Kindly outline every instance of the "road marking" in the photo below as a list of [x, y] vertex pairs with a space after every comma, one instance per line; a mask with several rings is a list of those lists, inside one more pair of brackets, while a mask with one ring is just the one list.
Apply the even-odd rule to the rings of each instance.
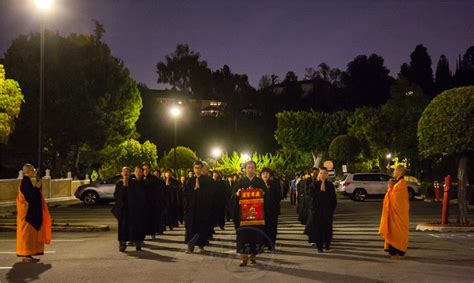
[[474, 238], [474, 233], [452, 233], [448, 234], [428, 234], [431, 236], [436, 238], [445, 239], [469, 239]]
[[[59, 239], [55, 240], [50, 240], [53, 242], [83, 242], [86, 240], [82, 239]], [[0, 240], [0, 242], [16, 242], [16, 240]]]
[[0, 270], [8, 270], [12, 269], [12, 267], [0, 267]]
[[[56, 254], [56, 251], [45, 251], [44, 254]], [[16, 254], [16, 252], [0, 252], [0, 254]]]

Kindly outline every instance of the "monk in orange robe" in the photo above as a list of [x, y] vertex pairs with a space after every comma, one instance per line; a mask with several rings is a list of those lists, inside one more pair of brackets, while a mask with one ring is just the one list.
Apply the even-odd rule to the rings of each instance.
[[409, 197], [407, 185], [404, 176], [406, 171], [403, 166], [397, 166], [394, 172], [393, 179], [389, 181], [387, 193], [385, 195], [379, 230], [379, 234], [385, 239], [384, 250], [394, 259], [398, 259], [403, 257], [407, 251], [408, 244], [409, 224]]
[[48, 208], [43, 196], [40, 188], [34, 186], [30, 178], [36, 177], [36, 169], [30, 164], [25, 164], [23, 167], [24, 176], [19, 187], [17, 199], [17, 231], [16, 252], [17, 256], [22, 257], [22, 262], [33, 263], [40, 261], [32, 256], [44, 255], [44, 244], [50, 244], [51, 236], [51, 220]]

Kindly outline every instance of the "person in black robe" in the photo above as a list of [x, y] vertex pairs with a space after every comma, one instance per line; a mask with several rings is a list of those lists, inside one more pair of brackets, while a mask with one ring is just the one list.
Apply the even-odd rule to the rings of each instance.
[[271, 241], [265, 232], [265, 225], [253, 225], [240, 227], [241, 213], [241, 208], [239, 202], [241, 192], [250, 189], [259, 189], [263, 191], [264, 201], [264, 218], [270, 213], [269, 210], [269, 192], [263, 180], [257, 177], [256, 176], [256, 163], [253, 161], [248, 161], [245, 165], [245, 170], [246, 176], [237, 181], [235, 188], [237, 189], [236, 193], [233, 196], [233, 205], [234, 209], [233, 218], [234, 224], [236, 228], [237, 243], [236, 250], [240, 255], [241, 259], [240, 266], [246, 266], [249, 260], [252, 264], [256, 264], [256, 255], [262, 252], [265, 243]]
[[164, 181], [151, 174], [151, 167], [149, 163], [144, 162], [142, 165], [143, 173], [143, 184], [147, 202], [146, 205], [147, 212], [146, 215], [147, 222], [146, 231], [146, 235], [150, 235], [152, 239], [156, 239], [156, 234], [163, 234], [164, 226], [162, 220], [162, 214], [164, 207]]
[[301, 191], [299, 191], [300, 203], [299, 220], [301, 224], [306, 226], [309, 218], [311, 207], [311, 196], [309, 192], [310, 192], [311, 186], [314, 186], [313, 182], [316, 182], [319, 174], [319, 168], [314, 167], [311, 171], [311, 176], [308, 178], [300, 182], [304, 182], [304, 186], [301, 186]]
[[228, 194], [227, 189], [226, 183], [222, 179], [222, 175], [218, 171], [213, 172], [214, 187], [213, 202], [213, 206], [214, 226], [218, 226], [221, 230], [225, 230], [226, 213], [227, 205], [227, 199], [226, 195]]
[[165, 187], [164, 194], [165, 204], [164, 211], [162, 219], [166, 226], [172, 231], [174, 227], [178, 227], [178, 197], [178, 193], [180, 188], [178, 180], [174, 178], [170, 169], [166, 169], [164, 174], [165, 180]]
[[308, 242], [314, 243], [318, 250], [318, 252], [323, 252], [323, 248], [329, 251], [332, 239], [332, 232], [333, 216], [337, 203], [335, 189], [333, 183], [327, 180], [328, 174], [327, 168], [323, 167], [319, 169], [318, 181], [312, 183], [309, 189], [309, 193], [311, 197], [311, 213], [308, 222], [307, 235], [308, 233]]
[[184, 207], [185, 229], [185, 242], [188, 246], [186, 253], [190, 253], [194, 252], [194, 247], [197, 245], [202, 252], [205, 246], [209, 244], [209, 237], [211, 222], [211, 212], [212, 204], [211, 193], [213, 182], [209, 176], [203, 175], [203, 163], [200, 161], [195, 161], [193, 165], [195, 176], [191, 177], [186, 183], [184, 190]]
[[[305, 225], [305, 229], [304, 234], [309, 235], [309, 231], [313, 228], [310, 224], [310, 219], [312, 219], [312, 199], [313, 197], [312, 192], [314, 192], [314, 188], [315, 184], [318, 180], [319, 176], [319, 168], [315, 167], [313, 167], [311, 173], [311, 177], [306, 180], [305, 201], [305, 214], [302, 218], [301, 224]], [[311, 244], [315, 244], [313, 241]]]
[[121, 172], [122, 180], [117, 183], [114, 191], [115, 203], [112, 212], [118, 221], [118, 229], [119, 251], [124, 252], [126, 248], [126, 242], [131, 241], [135, 246], [137, 251], [141, 250], [142, 243], [145, 237], [145, 224], [144, 220], [145, 212], [145, 196], [142, 184], [142, 170], [139, 166], [135, 168], [135, 179], [130, 179], [130, 168], [124, 167]]
[[297, 187], [297, 209], [298, 219], [302, 225], [305, 225], [307, 220], [307, 188], [309, 177], [308, 179], [306, 174], [302, 175], [302, 179], [298, 182]]
[[226, 194], [226, 221], [230, 221], [232, 218], [232, 213], [231, 198], [233, 190], [234, 184], [233, 177], [231, 174], [229, 177], [228, 175], [225, 182]]
[[270, 212], [265, 215], [265, 231], [271, 241], [265, 242], [265, 246], [270, 249], [274, 249], [276, 244], [278, 221], [278, 217], [280, 213], [281, 189], [279, 180], [275, 179], [270, 169], [268, 168], [262, 168], [261, 175], [266, 187], [269, 192], [269, 196], [268, 211]]
[[183, 224], [184, 222], [184, 189], [186, 182], [186, 178], [183, 176], [181, 176], [180, 179], [179, 188], [177, 192], [177, 215], [179, 224]]

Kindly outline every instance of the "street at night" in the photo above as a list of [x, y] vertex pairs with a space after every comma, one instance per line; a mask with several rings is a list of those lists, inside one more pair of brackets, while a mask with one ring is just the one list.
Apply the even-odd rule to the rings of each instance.
[[438, 219], [441, 204], [411, 201], [410, 238], [409, 252], [406, 259], [395, 261], [389, 259], [382, 250], [383, 241], [377, 234], [380, 218], [381, 200], [373, 200], [361, 203], [345, 199], [339, 201], [334, 220], [334, 242], [332, 250], [326, 253], [318, 254], [315, 249], [310, 247], [303, 232], [304, 227], [297, 222], [294, 210], [287, 201], [283, 203], [283, 212], [281, 216], [277, 243], [278, 247], [276, 253], [265, 253], [258, 264], [244, 269], [238, 267], [239, 260], [235, 252], [235, 233], [232, 225], [228, 221], [225, 231], [217, 230], [216, 240], [201, 254], [185, 254], [184, 236], [182, 227], [158, 237], [156, 241], [146, 241], [143, 251], [137, 252], [130, 246], [125, 254], [119, 253], [116, 238], [116, 222], [110, 212], [111, 206], [87, 207], [77, 205], [51, 210], [56, 222], [66, 223], [110, 224], [112, 231], [89, 233], [53, 233], [53, 244], [47, 247], [46, 253], [35, 267], [16, 263], [14, 233], [1, 233], [0, 248], [0, 278], [6, 282], [27, 282], [34, 279], [44, 282], [130, 282], [130, 280], [144, 282], [170, 281], [191, 282], [213, 282], [217, 281], [234, 282], [257, 280], [264, 282], [290, 282], [312, 281], [335, 282], [472, 282], [474, 271], [474, 233], [455, 233], [415, 232], [415, 224]]

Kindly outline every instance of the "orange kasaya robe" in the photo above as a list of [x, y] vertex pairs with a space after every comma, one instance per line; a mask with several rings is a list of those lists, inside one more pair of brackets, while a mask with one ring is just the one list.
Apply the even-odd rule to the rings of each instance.
[[408, 244], [409, 224], [409, 198], [407, 185], [405, 180], [402, 178], [391, 188], [389, 188], [384, 198], [382, 214], [379, 229], [379, 234], [384, 238], [385, 242], [384, 249], [387, 251], [390, 245], [400, 251], [405, 252], [407, 251]]
[[[42, 255], [44, 252], [44, 244], [50, 244], [51, 238], [51, 219], [48, 207], [41, 192], [31, 184], [31, 180], [27, 177], [24, 177], [19, 187], [17, 199], [17, 229], [16, 252], [17, 256], [27, 256]], [[34, 210], [29, 208], [30, 205], [28, 200], [33, 203], [34, 202], [38, 205], [38, 209], [42, 212], [42, 216], [37, 214], [33, 216]]]

